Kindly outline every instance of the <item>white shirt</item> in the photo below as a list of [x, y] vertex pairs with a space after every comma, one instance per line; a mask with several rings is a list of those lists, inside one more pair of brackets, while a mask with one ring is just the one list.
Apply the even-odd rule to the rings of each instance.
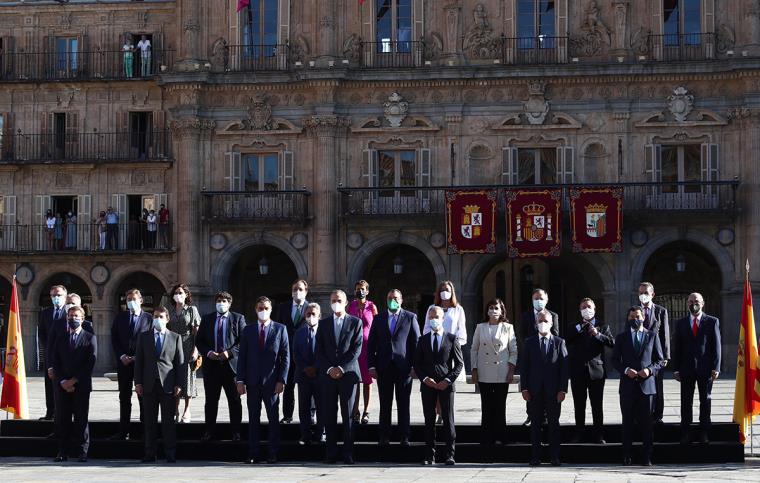
[[149, 56], [150, 52], [151, 46], [150, 40], [144, 39], [146, 40], [140, 40], [137, 45], [137, 48], [141, 51], [141, 55], [144, 57]]
[[128, 53], [132, 53], [131, 52], [134, 48], [134, 46], [130, 44], [124, 44], [123, 48], [123, 52], [124, 51]]
[[[464, 310], [460, 304], [445, 311], [443, 326], [443, 331], [454, 334], [457, 338], [461, 346], [467, 345], [466, 317]], [[427, 313], [432, 305], [431, 305], [426, 312], [424, 329], [423, 330], [423, 335], [430, 332], [430, 328], [428, 324], [429, 320]]]
[[494, 324], [496, 325], [490, 324], [488, 324], [488, 328], [490, 335], [492, 339], [495, 339], [499, 328], [499, 324]]

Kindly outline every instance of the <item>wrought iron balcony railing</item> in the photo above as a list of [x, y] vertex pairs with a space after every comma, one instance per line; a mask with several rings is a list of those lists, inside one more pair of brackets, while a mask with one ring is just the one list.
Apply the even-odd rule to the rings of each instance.
[[649, 41], [652, 49], [654, 60], [669, 62], [682, 61], [695, 61], [711, 59], [715, 57], [715, 33], [691, 33], [689, 34], [681, 34], [649, 35]]
[[424, 63], [423, 59], [425, 44], [421, 41], [392, 41], [388, 40], [379, 42], [361, 42], [361, 66], [367, 68], [400, 68], [421, 67]]
[[225, 71], [230, 72], [284, 71], [289, 70], [289, 48], [288, 44], [273, 44], [271, 45], [234, 45], [228, 46], [224, 56], [224, 63]]
[[302, 190], [264, 191], [225, 191], [203, 192], [203, 217], [206, 222], [237, 223], [287, 223], [302, 224], [306, 222], [309, 216], [309, 203], [310, 191]]
[[522, 65], [531, 64], [558, 64], [567, 62], [568, 37], [559, 37], [539, 35], [535, 37], [518, 37], [514, 38], [506, 37], [501, 37], [502, 45], [502, 63]]

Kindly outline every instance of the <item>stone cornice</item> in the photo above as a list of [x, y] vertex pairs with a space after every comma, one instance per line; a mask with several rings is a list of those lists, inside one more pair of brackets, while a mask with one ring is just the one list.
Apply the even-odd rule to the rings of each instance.
[[216, 121], [196, 118], [187, 118], [183, 119], [170, 120], [169, 127], [174, 135], [182, 137], [196, 135], [203, 131], [213, 131], [216, 127]]
[[315, 134], [326, 134], [350, 127], [351, 123], [351, 118], [332, 115], [314, 115], [303, 119], [303, 125], [307, 132]]

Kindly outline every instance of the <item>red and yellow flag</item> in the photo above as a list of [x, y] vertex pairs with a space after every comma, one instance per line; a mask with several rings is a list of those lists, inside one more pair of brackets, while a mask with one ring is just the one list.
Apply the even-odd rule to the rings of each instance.
[[10, 310], [8, 319], [7, 350], [2, 391], [0, 398], [0, 409], [13, 414], [15, 419], [28, 419], [28, 401], [22, 335], [16, 280], [14, 275], [12, 286], [12, 292]]
[[756, 415], [760, 415], [760, 357], [758, 357], [758, 350], [753, 311], [751, 287], [749, 281], [749, 264], [747, 264], [747, 275], [744, 288], [744, 296], [738, 347], [736, 377], [733, 417], [733, 421], [740, 425], [740, 439], [743, 445], [749, 431], [749, 427]]

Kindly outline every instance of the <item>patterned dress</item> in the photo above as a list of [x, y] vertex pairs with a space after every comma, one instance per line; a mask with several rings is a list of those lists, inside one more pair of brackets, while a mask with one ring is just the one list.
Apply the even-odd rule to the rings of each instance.
[[186, 394], [182, 394], [181, 397], [189, 397], [193, 398], [197, 397], [196, 378], [196, 372], [192, 370], [190, 365], [195, 346], [195, 337], [193, 333], [193, 328], [199, 328], [201, 317], [198, 310], [195, 306], [184, 305], [181, 314], [177, 314], [175, 306], [173, 305], [167, 308], [170, 314], [170, 320], [168, 324], [168, 329], [181, 335], [183, 348], [184, 362], [180, 370], [181, 377], [185, 377], [187, 386]]
[[360, 355], [358, 361], [360, 369], [362, 382], [364, 384], [372, 384], [373, 380], [369, 373], [368, 360], [368, 346], [367, 342], [374, 317], [375, 306], [373, 302], [367, 300], [364, 305], [363, 310], [360, 307], [358, 300], [354, 300], [348, 305], [347, 314], [357, 317], [361, 319], [363, 328], [362, 339], [362, 346]]

